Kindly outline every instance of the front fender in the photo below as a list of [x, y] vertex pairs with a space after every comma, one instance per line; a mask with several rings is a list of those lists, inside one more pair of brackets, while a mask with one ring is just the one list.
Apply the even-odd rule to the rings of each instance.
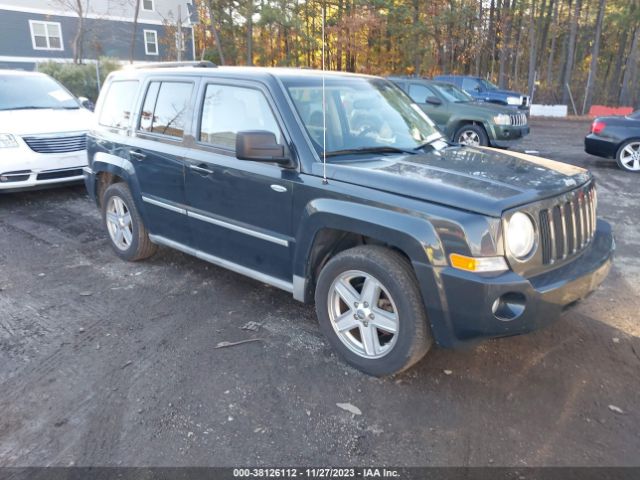
[[306, 265], [315, 237], [321, 229], [329, 228], [370, 237], [402, 250], [412, 261], [441, 265], [447, 265], [442, 245], [434, 228], [427, 219], [416, 216], [400, 211], [386, 209], [364, 204], [355, 204], [348, 201], [324, 198], [311, 201], [305, 208], [298, 230], [294, 269], [296, 274], [306, 274], [309, 267]]

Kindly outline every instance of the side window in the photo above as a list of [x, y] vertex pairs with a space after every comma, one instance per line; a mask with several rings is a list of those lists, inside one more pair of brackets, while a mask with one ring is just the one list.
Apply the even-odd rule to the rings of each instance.
[[199, 141], [228, 149], [235, 150], [236, 135], [239, 131], [256, 130], [262, 130], [274, 133], [278, 142], [282, 143], [282, 136], [276, 120], [263, 93], [256, 89], [223, 85], [208, 84], [206, 88], [204, 102], [202, 106], [202, 117], [199, 135]]
[[99, 120], [99, 124], [105, 126], [115, 128], [128, 128], [138, 88], [138, 81], [132, 81], [116, 81], [111, 83], [108, 91], [102, 105]]
[[480, 91], [480, 85], [478, 81], [474, 79], [467, 78], [463, 78], [462, 86], [463, 90], [470, 92], [475, 91]]
[[186, 83], [162, 81], [163, 82], [150, 82], [141, 113], [139, 129], [142, 131], [160, 134], [173, 137], [182, 138], [187, 120], [187, 114], [193, 86], [191, 83]]
[[424, 103], [428, 96], [434, 96], [434, 93], [427, 87], [423, 85], [417, 84], [410, 84], [409, 90], [409, 94], [413, 101], [417, 103]]

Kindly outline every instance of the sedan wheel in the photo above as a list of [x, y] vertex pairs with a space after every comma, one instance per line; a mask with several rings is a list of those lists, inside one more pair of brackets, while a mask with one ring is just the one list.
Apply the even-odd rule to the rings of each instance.
[[635, 172], [640, 172], [640, 141], [636, 140], [632, 140], [622, 145], [619, 150], [617, 156], [617, 162], [620, 167], [625, 170]]
[[356, 270], [351, 270], [343, 273], [336, 278], [331, 286], [328, 302], [329, 317], [334, 330], [337, 336], [348, 349], [363, 358], [372, 359], [380, 358], [387, 354], [393, 347], [396, 341], [399, 324], [397, 309], [393, 300], [388, 291], [377, 278], [367, 273]]
[[106, 218], [108, 231], [114, 245], [121, 251], [127, 251], [131, 245], [133, 237], [133, 227], [130, 213], [124, 201], [119, 196], [112, 196], [109, 200], [106, 209]]

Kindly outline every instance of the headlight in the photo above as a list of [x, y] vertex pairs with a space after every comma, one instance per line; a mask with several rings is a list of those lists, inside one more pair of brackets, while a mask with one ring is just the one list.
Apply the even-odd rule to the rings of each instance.
[[510, 253], [517, 259], [522, 260], [531, 254], [535, 246], [535, 229], [532, 220], [527, 214], [520, 212], [516, 212], [510, 218], [507, 225], [505, 238], [507, 247]]
[[523, 98], [521, 97], [509, 96], [511, 97], [507, 97], [507, 104], [510, 105], [521, 105], [523, 100]]
[[507, 114], [500, 114], [493, 117], [494, 122], [498, 125], [509, 125], [511, 124], [511, 120], [509, 115]]
[[15, 137], [13, 135], [9, 134], [0, 134], [0, 148], [14, 148], [19, 146], [17, 141]]

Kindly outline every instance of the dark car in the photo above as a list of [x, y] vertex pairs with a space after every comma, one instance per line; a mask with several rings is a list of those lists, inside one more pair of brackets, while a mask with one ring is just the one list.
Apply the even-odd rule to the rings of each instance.
[[294, 299], [315, 304], [320, 328], [334, 348], [351, 364], [369, 374], [386, 375], [406, 369], [425, 355], [434, 342], [446, 348], [482, 338], [519, 334], [544, 326], [603, 282], [612, 263], [613, 241], [610, 225], [596, 218], [595, 178], [584, 169], [539, 158], [449, 144], [425, 114], [396, 86], [382, 78], [305, 70], [230, 67], [210, 68], [182, 68], [127, 69], [109, 75], [96, 105], [97, 124], [88, 136], [89, 165], [85, 170], [86, 187], [99, 206], [112, 248], [120, 258], [132, 261], [150, 257], [162, 244], [292, 293]]
[[412, 77], [389, 77], [393, 82], [405, 91], [436, 124], [446, 137], [457, 143], [474, 146], [509, 147], [529, 133], [528, 118], [524, 112], [515, 112], [511, 109], [494, 104], [476, 102], [470, 95], [452, 84], [444, 82], [433, 81]]
[[487, 80], [480, 77], [456, 75], [443, 75], [434, 77], [434, 80], [442, 81], [452, 83], [461, 88], [479, 101], [504, 105], [512, 108], [516, 108], [528, 112], [530, 107], [530, 100], [528, 96], [514, 91], [503, 90]]
[[640, 110], [626, 116], [613, 116], [596, 118], [592, 124], [590, 133], [585, 137], [585, 151], [589, 154], [606, 158], [615, 158], [618, 165], [623, 170], [636, 173], [640, 172]]

